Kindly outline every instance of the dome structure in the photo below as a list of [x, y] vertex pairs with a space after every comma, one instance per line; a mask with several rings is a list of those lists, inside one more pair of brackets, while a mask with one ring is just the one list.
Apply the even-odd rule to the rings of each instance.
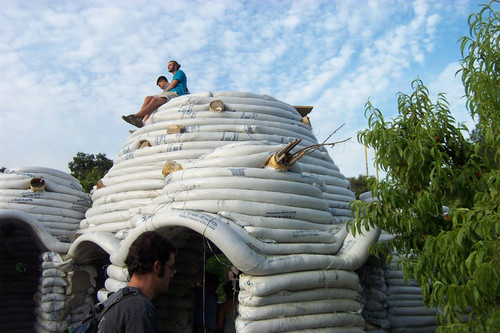
[[0, 174], [0, 288], [2, 292], [0, 306], [0, 332], [32, 332], [35, 326], [38, 332], [52, 331], [64, 329], [66, 321], [65, 304], [69, 290], [66, 282], [72, 268], [67, 258], [63, 258], [70, 248], [71, 241], [75, 239], [77, 230], [86, 210], [90, 205], [90, 195], [83, 192], [78, 180], [68, 174], [58, 170], [40, 167], [9, 168]]
[[156, 303], [162, 332], [187, 332], [192, 328], [193, 294], [197, 273], [204, 263], [209, 248], [216, 253], [221, 252], [241, 271], [239, 303], [240, 315], [236, 321], [238, 332], [272, 331], [335, 330], [362, 332], [364, 324], [358, 294], [358, 277], [353, 271], [361, 266], [368, 257], [368, 246], [377, 240], [378, 230], [373, 230], [355, 238], [346, 229], [345, 224], [351, 217], [348, 205], [355, 197], [349, 184], [324, 147], [317, 142], [310, 125], [294, 107], [266, 95], [234, 92], [208, 92], [178, 97], [169, 101], [152, 114], [144, 126], [131, 134], [109, 172], [102, 178], [92, 195], [93, 203], [80, 224], [80, 237], [73, 243], [69, 253], [77, 266], [98, 252], [109, 254], [109, 265], [97, 299], [102, 301], [106, 295], [126, 285], [129, 277], [123, 263], [130, 244], [145, 230], [155, 230], [172, 238], [179, 248], [176, 263], [178, 274], [172, 282], [167, 296]]

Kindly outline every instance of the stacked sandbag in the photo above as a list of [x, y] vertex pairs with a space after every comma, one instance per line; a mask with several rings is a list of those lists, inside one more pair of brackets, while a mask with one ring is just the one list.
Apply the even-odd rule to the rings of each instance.
[[40, 265], [39, 253], [37, 247], [26, 230], [22, 228], [17, 228], [10, 230], [3, 228], [0, 231], [0, 332], [4, 333], [21, 332], [32, 333], [35, 321], [35, 317], [34, 313], [36, 306], [36, 302], [32, 299], [36, 292], [40, 275], [39, 265]]
[[[130, 222], [138, 227], [147, 220], [157, 227], [156, 220], [161, 222], [169, 218], [180, 224], [180, 217], [172, 218], [176, 214], [185, 214], [184, 218], [191, 218], [191, 228], [208, 237], [208, 232], [215, 234], [211, 239], [230, 258], [231, 262], [246, 273], [240, 281], [241, 293], [247, 299], [260, 298], [264, 300], [256, 303], [247, 303], [240, 308], [237, 323], [239, 332], [254, 332], [266, 327], [272, 331], [286, 330], [345, 329], [355, 332], [362, 331], [364, 322], [360, 313], [362, 306], [356, 299], [358, 283], [357, 275], [351, 272], [332, 269], [333, 255], [338, 252], [347, 233], [343, 227], [331, 222], [334, 218], [328, 210], [328, 202], [323, 198], [321, 182], [316, 178], [301, 175], [299, 166], [293, 171], [283, 172], [266, 166], [267, 161], [282, 146], [253, 142], [234, 143], [216, 149], [189, 163], [184, 163], [182, 169], [169, 173], [162, 194], [153, 200], [151, 205], [140, 208]], [[246, 243], [257, 253], [267, 256], [270, 268], [264, 269], [246, 263], [248, 256], [238, 254]], [[300, 292], [297, 297], [291, 297], [288, 304], [283, 304], [284, 299], [273, 301], [275, 294], [282, 293], [282, 289]], [[113, 291], [126, 283], [117, 284], [119, 274], [107, 273], [112, 279], [106, 280], [106, 288]], [[224, 243], [231, 244], [230, 233], [237, 236], [240, 247], [225, 252]], [[266, 291], [253, 290], [250, 286], [258, 284]], [[182, 213], [183, 211], [204, 212], [204, 214]], [[308, 270], [297, 277], [295, 271]], [[283, 317], [281, 322], [273, 319], [277, 316]], [[225, 232], [216, 233], [224, 226]], [[320, 289], [324, 299], [318, 296]], [[270, 283], [278, 283], [273, 288]]]
[[435, 332], [437, 326], [436, 309], [426, 308], [423, 302], [422, 289], [415, 280], [404, 281], [403, 274], [398, 264], [394, 261], [385, 268], [385, 277], [387, 285], [388, 311], [388, 318], [391, 324], [391, 332], [403, 332], [428, 333]]
[[18, 210], [30, 214], [53, 236], [62, 241], [68, 242], [73, 239], [80, 222], [84, 217], [84, 213], [90, 205], [90, 195], [84, 192], [78, 180], [68, 174], [61, 171], [48, 168], [35, 167], [8, 169], [0, 174], [0, 209]]
[[364, 321], [361, 313], [363, 306], [358, 295], [358, 276], [352, 272], [337, 270], [322, 270], [263, 276], [251, 276], [244, 274], [240, 276], [240, 287], [238, 311], [240, 315], [236, 322], [237, 332], [243, 332], [363, 332]]
[[[105, 231], [116, 233], [135, 227], [130, 225], [131, 209], [138, 208], [151, 203], [151, 199], [161, 194], [164, 184], [164, 176], [161, 172], [167, 161], [175, 161], [181, 165], [194, 160], [213, 149], [234, 142], [253, 141], [286, 144], [296, 139], [303, 139], [296, 149], [318, 144], [310, 126], [302, 121], [302, 117], [293, 107], [268, 96], [245, 93], [226, 92], [214, 93], [208, 92], [183, 96], [171, 100], [151, 116], [145, 126], [135, 131], [127, 140], [113, 166], [103, 178], [93, 194], [93, 206], [88, 211], [80, 226], [80, 232]], [[299, 161], [305, 176], [319, 177], [324, 187], [324, 196], [328, 201], [329, 210], [335, 217], [333, 222], [341, 224], [350, 218], [348, 204], [355, 196], [349, 189], [350, 185], [333, 162], [324, 147], [319, 148]], [[214, 102], [222, 104], [223, 111], [212, 111]]]
[[[385, 264], [384, 259], [379, 259], [371, 255], [367, 262], [357, 272], [360, 278], [361, 297], [363, 301], [364, 307], [362, 314], [366, 322], [365, 331], [373, 333], [380, 333], [389, 332], [390, 326], [390, 322], [388, 318], [387, 303], [387, 287], [385, 279], [384, 270]], [[370, 191], [360, 194], [359, 199], [365, 202], [372, 202], [376, 199], [372, 198], [372, 193]], [[386, 233], [382, 231], [379, 241], [388, 237]]]
[[389, 332], [390, 326], [390, 320], [388, 319], [387, 288], [384, 272], [385, 263], [381, 259], [371, 256], [363, 267], [358, 270], [357, 272], [360, 278], [361, 292], [360, 292], [364, 307], [362, 314], [366, 322], [365, 328], [367, 332], [378, 333]]
[[[248, 286], [241, 286], [245, 300], [261, 298], [257, 303], [247, 302], [237, 321], [239, 332], [255, 332], [269, 325], [264, 331], [362, 331], [364, 323], [357, 294], [358, 278], [352, 270], [360, 267], [366, 258], [368, 245], [375, 241], [378, 233], [365, 237], [354, 237], [346, 231], [344, 223], [351, 217], [348, 205], [355, 197], [348, 182], [328, 155], [326, 149], [317, 143], [310, 127], [293, 107], [268, 96], [244, 93], [223, 92], [188, 95], [172, 99], [151, 116], [145, 126], [132, 133], [109, 172], [102, 179], [93, 194], [93, 207], [87, 211], [79, 232], [89, 241], [98, 232], [111, 232], [121, 241], [118, 252], [111, 254], [104, 291], [99, 292], [99, 301], [105, 299], [107, 293], [121, 288], [127, 281], [124, 261], [128, 248], [137, 235], [147, 230], [160, 230], [176, 238], [181, 230], [192, 230], [213, 242], [244, 274]], [[296, 139], [302, 140], [291, 152], [310, 147], [309, 153], [288, 169], [268, 165], [270, 158]], [[270, 282], [284, 280], [293, 295], [285, 305], [272, 299], [286, 291], [266, 287]], [[186, 298], [176, 303], [170, 313], [172, 317], [187, 318], [185, 310], [190, 306], [188, 292]], [[266, 291], [250, 288], [255, 278]], [[175, 265], [186, 265], [180, 251]], [[178, 327], [183, 329], [190, 326], [182, 319]], [[320, 290], [327, 292], [325, 298], [317, 297]], [[166, 323], [159, 329], [169, 331]], [[293, 273], [302, 272], [298, 279]], [[272, 322], [276, 316], [283, 319]], [[305, 310], [291, 310], [298, 307]]]
[[41, 275], [39, 282], [38, 290], [35, 296], [37, 307], [35, 312], [37, 317], [35, 327], [36, 333], [57, 332], [62, 332], [68, 328], [68, 321], [70, 318], [69, 310], [67, 305], [68, 289], [68, 278], [69, 274], [73, 269], [71, 259], [64, 260], [59, 253], [51, 252], [45, 252], [42, 256]]
[[[358, 272], [361, 278], [362, 291], [365, 307], [363, 315], [367, 323], [367, 331], [374, 332], [433, 332], [437, 329], [436, 310], [426, 308], [423, 302], [422, 289], [415, 280], [405, 281], [400, 267], [397, 262], [398, 258], [398, 253], [393, 253], [393, 260], [388, 265], [386, 256], [379, 259], [372, 256]], [[360, 200], [367, 202], [375, 201], [370, 191], [360, 195]], [[393, 236], [383, 231], [378, 242], [386, 241]]]
[[95, 293], [97, 281], [96, 283], [97, 272], [95, 267], [88, 265], [73, 265], [73, 270], [69, 274], [67, 290], [67, 306], [69, 309], [68, 327], [73, 327], [87, 318], [93, 308], [96, 301]]

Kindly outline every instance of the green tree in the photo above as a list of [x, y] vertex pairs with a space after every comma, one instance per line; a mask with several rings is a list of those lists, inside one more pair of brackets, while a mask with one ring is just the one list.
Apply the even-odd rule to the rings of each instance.
[[93, 187], [107, 172], [113, 166], [113, 161], [107, 158], [105, 154], [100, 153], [94, 156], [93, 154], [86, 154], [82, 152], [78, 152], [71, 162], [67, 163], [72, 175], [79, 180], [84, 190], [89, 194]]
[[347, 180], [349, 180], [351, 186], [351, 190], [355, 193], [357, 199], [358, 197], [359, 199], [359, 195], [370, 190], [368, 186], [368, 179], [375, 178], [372, 176], [367, 176], [359, 174], [358, 177], [348, 177]]
[[[361, 226], [370, 227], [377, 226], [392, 234], [394, 238], [386, 243], [379, 243], [373, 248], [375, 253], [397, 250], [406, 279], [414, 279], [420, 283], [426, 304], [442, 309], [439, 331], [460, 332], [494, 332], [500, 327], [500, 217], [499, 213], [500, 197], [500, 88], [499, 11], [492, 7], [499, 4], [496, 0], [487, 5], [483, 5], [480, 12], [469, 17], [470, 37], [461, 37], [462, 61], [460, 71], [465, 89], [468, 109], [472, 117], [477, 120], [476, 133], [472, 139], [465, 139], [462, 133], [467, 128], [455, 124], [444, 96], [440, 94], [435, 104], [430, 101], [426, 87], [418, 79], [411, 84], [414, 90], [411, 95], [399, 94], [398, 101], [399, 115], [393, 120], [385, 121], [381, 112], [368, 102], [366, 108], [369, 128], [358, 133], [358, 141], [379, 150], [375, 162], [387, 175], [381, 182], [369, 181], [369, 186], [379, 202], [365, 203], [357, 201], [353, 204], [353, 231], [361, 232]], [[449, 207], [449, 213], [443, 213], [443, 206]]]

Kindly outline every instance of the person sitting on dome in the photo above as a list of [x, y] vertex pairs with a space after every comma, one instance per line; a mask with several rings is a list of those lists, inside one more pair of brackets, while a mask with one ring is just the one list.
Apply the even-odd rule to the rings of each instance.
[[[168, 71], [173, 74], [172, 82], [169, 84], [165, 76], [159, 77], [156, 84], [165, 90], [160, 94], [146, 97], [139, 112], [125, 116], [122, 116], [122, 119], [131, 124], [137, 127], [142, 127], [153, 111], [173, 98], [186, 94], [187, 88], [187, 78], [184, 72], [180, 69], [181, 65], [177, 61], [171, 60], [168, 64]], [[161, 77], [165, 79], [160, 81]]]

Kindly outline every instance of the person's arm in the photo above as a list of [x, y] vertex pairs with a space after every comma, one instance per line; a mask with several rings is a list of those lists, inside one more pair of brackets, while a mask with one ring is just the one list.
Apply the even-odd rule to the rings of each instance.
[[180, 80], [174, 79], [176, 80], [172, 80], [172, 81], [165, 89], [165, 91], [169, 91], [177, 86], [177, 85], [179, 81]]

